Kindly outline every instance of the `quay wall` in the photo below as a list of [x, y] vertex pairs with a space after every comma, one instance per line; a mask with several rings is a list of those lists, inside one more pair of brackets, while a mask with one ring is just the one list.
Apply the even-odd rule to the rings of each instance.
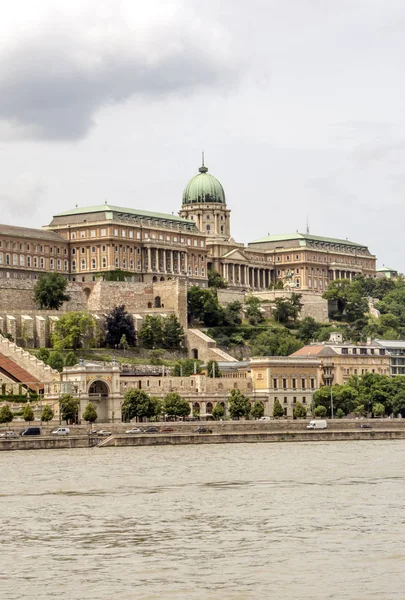
[[0, 450], [41, 450], [45, 449], [54, 450], [59, 449], [92, 447], [99, 442], [101, 447], [97, 450], [107, 447], [113, 447], [177, 445], [242, 443], [307, 442], [394, 440], [405, 440], [405, 428], [398, 429], [360, 430], [327, 430], [309, 431], [305, 430], [295, 431], [262, 431], [250, 432], [246, 431], [234, 432], [215, 432], [211, 434], [185, 433], [137, 435], [114, 434], [108, 438], [90, 438], [86, 435], [79, 436], [47, 437], [39, 437], [15, 439], [1, 439], [0, 444]]

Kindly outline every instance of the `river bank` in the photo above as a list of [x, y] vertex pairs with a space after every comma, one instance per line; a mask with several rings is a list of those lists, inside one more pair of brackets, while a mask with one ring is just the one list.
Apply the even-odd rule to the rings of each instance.
[[309, 430], [250, 431], [214, 432], [210, 434], [202, 434], [186, 432], [179, 432], [159, 434], [148, 434], [132, 435], [120, 433], [116, 433], [108, 437], [102, 437], [83, 435], [75, 435], [57, 437], [53, 436], [41, 436], [29, 438], [0, 439], [0, 451], [25, 450], [45, 450], [70, 449], [93, 447], [98, 449], [110, 447], [181, 445], [244, 443], [256, 443], [334, 441], [394, 440], [405, 439], [405, 428], [398, 428], [374, 429], [343, 429]]

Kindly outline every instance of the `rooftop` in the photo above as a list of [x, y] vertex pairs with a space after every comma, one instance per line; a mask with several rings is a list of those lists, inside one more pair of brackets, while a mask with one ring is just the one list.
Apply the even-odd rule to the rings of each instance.
[[296, 233], [285, 234], [269, 235], [249, 243], [252, 244], [270, 242], [277, 242], [295, 240], [302, 242], [311, 241], [328, 243], [333, 244], [340, 244], [348, 246], [367, 247], [363, 244], [360, 244], [347, 240], [317, 236], [309, 234], [304, 234], [296, 232]]
[[97, 213], [105, 213], [104, 219], [109, 220], [113, 218], [112, 213], [119, 213], [119, 214], [135, 216], [142, 218], [147, 218], [178, 222], [188, 224], [195, 226], [194, 221], [188, 220], [173, 214], [161, 213], [123, 207], [107, 204], [100, 205], [84, 207], [79, 207], [54, 215], [54, 218], [60, 217], [75, 216]]
[[0, 236], [2, 235], [18, 237], [22, 238], [35, 239], [46, 241], [51, 241], [57, 243], [66, 243], [66, 240], [58, 234], [44, 229], [38, 229], [23, 227], [8, 225], [0, 224]]

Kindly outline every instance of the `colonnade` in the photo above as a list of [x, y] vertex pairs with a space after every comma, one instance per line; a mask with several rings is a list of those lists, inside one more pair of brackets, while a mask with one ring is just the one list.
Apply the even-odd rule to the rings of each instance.
[[332, 275], [330, 279], [332, 280], [341, 279], [348, 279], [351, 281], [355, 276], [359, 274], [359, 272], [354, 272], [349, 270], [343, 269], [331, 269], [331, 273]]
[[272, 273], [273, 269], [267, 268], [256, 267], [235, 263], [222, 263], [222, 276], [230, 285], [251, 287], [253, 289], [268, 289], [272, 281]]

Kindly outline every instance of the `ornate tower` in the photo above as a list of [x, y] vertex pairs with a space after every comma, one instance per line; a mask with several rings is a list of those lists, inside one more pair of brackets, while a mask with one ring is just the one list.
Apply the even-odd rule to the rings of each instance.
[[208, 237], [226, 240], [230, 238], [230, 210], [227, 210], [224, 190], [220, 182], [212, 175], [208, 173], [208, 169], [204, 164], [204, 154], [203, 156], [202, 165], [199, 169], [199, 173], [192, 178], [187, 185], [183, 193], [182, 207], [179, 213], [180, 216], [194, 221], [200, 231], [205, 233]]

